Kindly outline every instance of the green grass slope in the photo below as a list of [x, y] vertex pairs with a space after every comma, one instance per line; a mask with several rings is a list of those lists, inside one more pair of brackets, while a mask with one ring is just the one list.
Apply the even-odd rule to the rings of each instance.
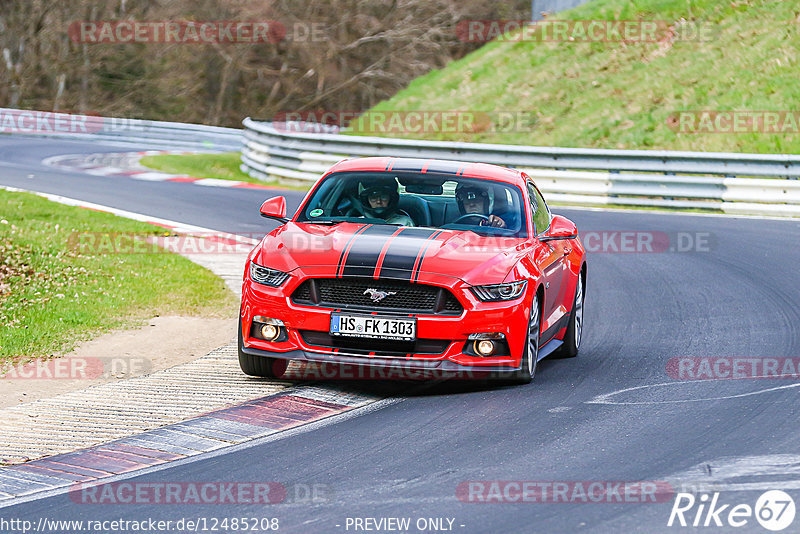
[[508, 131], [391, 133], [386, 136], [545, 146], [787, 153], [800, 152], [800, 138], [795, 127], [781, 133], [677, 133], [668, 121], [678, 112], [687, 110], [800, 111], [800, 2], [776, 0], [597, 0], [551, 18], [581, 20], [658, 20], [678, 28], [687, 21], [706, 29], [708, 38], [652, 42], [540, 42], [497, 39], [459, 61], [411, 82], [410, 86], [371, 111], [445, 110], [522, 112], [528, 118]]
[[133, 240], [164, 234], [164, 230], [151, 225], [91, 210], [58, 204], [31, 194], [0, 191], [0, 378], [8, 366], [33, 358], [46, 357], [71, 350], [77, 343], [114, 328], [135, 326], [143, 319], [166, 314], [228, 317], [236, 308], [236, 299], [219, 277], [183, 257], [160, 249], [133, 246]]

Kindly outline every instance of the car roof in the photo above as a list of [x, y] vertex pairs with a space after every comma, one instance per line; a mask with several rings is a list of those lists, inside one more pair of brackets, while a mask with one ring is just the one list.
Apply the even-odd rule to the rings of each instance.
[[520, 172], [516, 170], [491, 164], [453, 161], [453, 160], [427, 159], [384, 157], [368, 157], [342, 160], [329, 169], [326, 175], [334, 172], [355, 171], [386, 171], [431, 173], [478, 178], [484, 178], [519, 185], [522, 181]]

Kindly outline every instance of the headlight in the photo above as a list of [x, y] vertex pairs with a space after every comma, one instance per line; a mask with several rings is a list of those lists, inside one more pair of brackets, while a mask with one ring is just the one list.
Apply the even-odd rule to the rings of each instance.
[[484, 302], [492, 302], [512, 300], [520, 297], [524, 292], [527, 282], [523, 280], [515, 282], [502, 284], [492, 285], [474, 286], [470, 288], [475, 297]]
[[265, 285], [273, 287], [279, 287], [289, 278], [289, 274], [284, 272], [260, 266], [253, 262], [250, 262], [250, 276], [253, 281]]

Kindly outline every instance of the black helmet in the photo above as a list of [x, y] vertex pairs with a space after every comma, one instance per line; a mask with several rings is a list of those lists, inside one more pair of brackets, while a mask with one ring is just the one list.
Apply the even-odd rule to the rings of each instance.
[[[359, 199], [365, 211], [368, 216], [385, 218], [397, 210], [399, 199], [398, 186], [396, 180], [392, 178], [377, 177], [365, 182], [359, 182]], [[389, 197], [387, 207], [371, 208], [369, 198], [378, 195], [385, 195]]]
[[492, 213], [494, 199], [493, 190], [489, 187], [472, 183], [459, 183], [455, 190], [455, 194], [459, 210], [462, 215], [466, 214], [464, 206], [464, 200], [483, 199], [484, 205], [484, 214], [488, 215]]

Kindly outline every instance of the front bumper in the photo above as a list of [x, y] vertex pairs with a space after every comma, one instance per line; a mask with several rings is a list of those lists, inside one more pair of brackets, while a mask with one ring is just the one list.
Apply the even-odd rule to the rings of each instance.
[[[274, 288], [255, 283], [248, 279], [244, 281], [241, 313], [243, 350], [246, 354], [292, 360], [336, 363], [363, 366], [402, 367], [409, 369], [461, 372], [467, 371], [512, 372], [519, 368], [527, 333], [527, 320], [531, 301], [530, 286], [522, 297], [508, 302], [485, 303], [477, 300], [463, 282], [457, 281], [450, 285], [444, 285], [461, 303], [463, 310], [460, 315], [432, 314], [405, 314], [381, 312], [377, 315], [414, 316], [417, 320], [417, 347], [424, 346], [425, 350], [364, 350], [363, 345], [358, 350], [315, 342], [329, 333], [331, 312], [348, 310], [294, 304], [289, 296], [304, 280], [292, 278], [283, 287]], [[469, 335], [476, 333], [500, 333], [504, 335], [508, 346], [507, 354], [483, 357], [465, 351]], [[270, 342], [251, 336], [251, 324], [255, 315], [279, 319], [285, 324], [286, 341]], [[433, 345], [439, 349], [430, 350]]]

